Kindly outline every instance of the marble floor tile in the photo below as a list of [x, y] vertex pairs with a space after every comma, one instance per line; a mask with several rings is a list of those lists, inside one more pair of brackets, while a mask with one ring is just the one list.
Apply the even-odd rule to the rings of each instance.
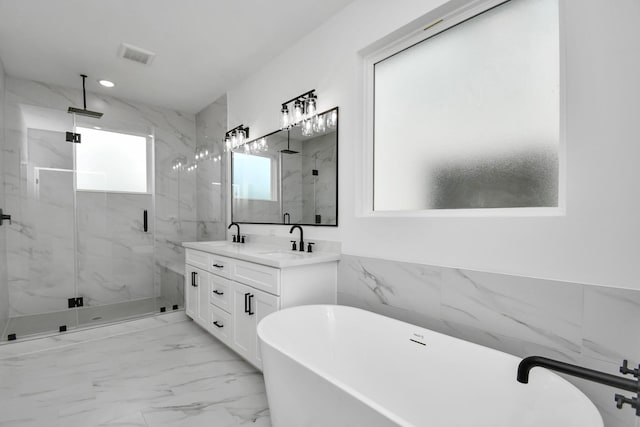
[[[30, 344], [26, 353], [0, 355], [0, 425], [23, 426], [218, 426], [271, 426], [262, 374], [217, 340], [191, 321], [184, 321], [184, 314], [172, 314], [93, 329], [93, 335], [83, 331], [66, 335], [76, 337], [61, 348], [50, 337], [16, 344]], [[40, 351], [34, 351], [36, 341], [42, 341]], [[128, 332], [123, 332], [123, 325], [128, 326]]]

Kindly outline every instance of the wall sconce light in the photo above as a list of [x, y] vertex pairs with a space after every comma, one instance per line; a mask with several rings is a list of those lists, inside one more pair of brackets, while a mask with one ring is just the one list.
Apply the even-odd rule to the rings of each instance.
[[249, 127], [246, 127], [242, 124], [225, 133], [224, 143], [225, 151], [233, 151], [238, 147], [244, 144], [245, 140], [249, 138]]
[[[304, 120], [311, 119], [316, 115], [317, 109], [317, 97], [314, 89], [297, 96], [283, 103], [280, 112], [280, 121], [281, 129], [289, 128], [300, 124]], [[290, 114], [288, 106], [288, 104], [293, 103], [292, 113]]]

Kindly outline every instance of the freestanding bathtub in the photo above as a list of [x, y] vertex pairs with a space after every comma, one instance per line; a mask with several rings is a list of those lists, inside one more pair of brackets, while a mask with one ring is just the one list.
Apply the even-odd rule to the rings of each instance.
[[268, 400], [274, 427], [365, 427], [392, 426], [467, 427], [603, 427], [602, 418], [592, 402], [574, 386], [550, 371], [540, 368], [533, 368], [528, 385], [516, 382], [516, 372], [520, 358], [366, 311], [346, 306], [315, 305], [295, 307], [273, 313], [261, 321], [258, 328]]

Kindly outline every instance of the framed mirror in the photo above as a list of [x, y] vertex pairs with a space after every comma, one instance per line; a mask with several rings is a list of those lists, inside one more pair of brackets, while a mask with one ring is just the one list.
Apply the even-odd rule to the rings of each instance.
[[262, 224], [291, 224], [325, 226], [337, 226], [338, 188], [338, 107], [319, 114], [308, 121], [287, 129], [282, 129], [252, 140], [233, 150], [232, 155], [231, 190], [232, 198], [232, 222]]

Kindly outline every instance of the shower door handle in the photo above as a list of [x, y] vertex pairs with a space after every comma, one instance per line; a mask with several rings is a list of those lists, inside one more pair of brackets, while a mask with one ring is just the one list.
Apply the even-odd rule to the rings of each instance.
[[10, 224], [12, 224], [11, 215], [9, 215], [3, 214], [3, 210], [1, 208], [0, 210], [0, 226], [2, 225], [4, 221], [8, 220]]
[[147, 232], [148, 230], [148, 211], [146, 210], [144, 210], [143, 215], [143, 224], [144, 232]]

